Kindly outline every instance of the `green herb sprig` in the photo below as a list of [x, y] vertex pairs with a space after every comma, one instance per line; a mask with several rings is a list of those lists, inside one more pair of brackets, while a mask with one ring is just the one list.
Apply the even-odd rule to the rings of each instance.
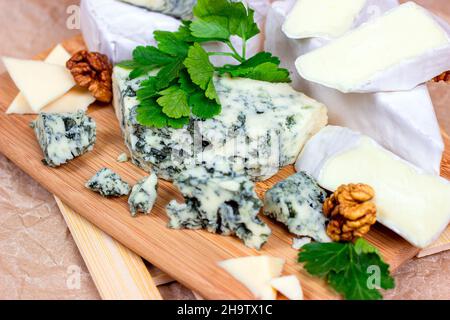
[[[215, 73], [222, 75], [227, 74], [232, 77], [240, 77], [271, 82], [290, 82], [288, 70], [279, 67], [280, 63], [279, 59], [266, 52], [261, 52], [250, 58], [246, 59], [247, 41], [261, 32], [254, 20], [254, 11], [240, 2], [232, 2], [228, 0], [199, 0], [193, 10], [194, 21], [183, 21], [177, 32], [155, 31], [154, 36], [158, 46], [139, 46], [133, 52], [133, 60], [119, 62], [118, 66], [132, 70], [129, 77], [133, 79], [155, 73], [141, 82], [137, 95], [139, 103], [137, 110], [137, 121], [142, 125], [159, 128], [166, 127], [181, 128], [189, 123], [189, 118], [193, 115], [201, 119], [208, 119], [220, 114], [221, 110], [220, 100], [214, 85], [214, 77]], [[201, 45], [208, 42], [223, 42], [229, 50], [222, 52], [207, 52]], [[227, 56], [236, 60], [236, 65], [215, 66], [209, 58], [213, 56]], [[238, 53], [231, 40], [232, 35], [242, 39], [242, 51]]]
[[391, 289], [395, 287], [395, 283], [389, 272], [389, 265], [384, 262], [377, 249], [361, 238], [354, 243], [313, 243], [303, 246], [302, 250], [299, 254], [299, 262], [304, 263], [304, 268], [312, 275], [323, 278], [328, 282], [328, 284], [347, 299], [352, 300], [375, 300], [382, 299], [382, 295], [376, 287], [372, 286], [378, 282], [380, 288], [387, 289]]

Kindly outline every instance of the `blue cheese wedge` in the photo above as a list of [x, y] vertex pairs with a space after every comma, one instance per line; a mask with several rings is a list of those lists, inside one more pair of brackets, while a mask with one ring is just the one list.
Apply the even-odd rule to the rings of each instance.
[[171, 181], [181, 172], [199, 165], [213, 166], [218, 159], [232, 163], [237, 173], [245, 174], [255, 181], [265, 180], [276, 174], [281, 167], [294, 163], [303, 146], [309, 138], [327, 124], [327, 110], [324, 105], [294, 90], [287, 84], [276, 84], [248, 79], [221, 77], [215, 77], [214, 83], [222, 105], [222, 113], [214, 118], [203, 121], [192, 117], [190, 124], [181, 129], [143, 127], [136, 120], [136, 109], [139, 103], [135, 95], [142, 80], [147, 77], [130, 80], [128, 71], [117, 66], [114, 70], [114, 104], [132, 160], [136, 165], [149, 172], [153, 169], [160, 178]]
[[40, 113], [37, 119], [30, 124], [34, 130], [40, 146], [44, 155], [43, 163], [48, 166], [53, 167], [57, 167], [87, 152], [92, 150], [96, 141], [96, 125], [94, 120], [88, 116], [82, 111], [75, 113], [64, 113], [60, 114]]
[[154, 11], [161, 12], [161, 13], [177, 17], [188, 18], [192, 16], [192, 10], [198, 0], [120, 0], [122, 1], [131, 4]]
[[182, 204], [172, 201], [167, 207], [167, 213], [170, 219], [169, 227], [176, 229], [186, 228], [191, 229], [205, 229], [213, 233], [218, 233], [226, 236], [234, 235], [243, 240], [248, 247], [259, 249], [267, 240], [271, 232], [270, 228], [257, 217], [262, 204], [255, 191], [255, 185], [245, 176], [235, 174], [225, 163], [217, 162], [215, 166], [210, 168], [198, 167], [186, 171], [179, 175], [175, 183], [185, 198], [187, 203]]
[[107, 168], [103, 168], [95, 174], [86, 184], [85, 186], [90, 189], [101, 194], [102, 196], [107, 197], [118, 197], [130, 194], [130, 186], [117, 174], [111, 170]]
[[266, 192], [264, 203], [264, 214], [286, 225], [291, 233], [301, 237], [308, 237], [320, 242], [329, 242], [330, 240], [326, 233], [326, 226], [327, 220], [324, 215], [322, 210], [323, 204], [327, 196], [326, 191], [319, 186], [315, 180], [304, 172], [300, 172], [278, 183], [272, 188]]
[[157, 196], [157, 178], [156, 174], [152, 173], [147, 177], [138, 182], [132, 189], [128, 202], [129, 203], [130, 211], [132, 216], [136, 216], [140, 212], [146, 214], [150, 214], [156, 200]]

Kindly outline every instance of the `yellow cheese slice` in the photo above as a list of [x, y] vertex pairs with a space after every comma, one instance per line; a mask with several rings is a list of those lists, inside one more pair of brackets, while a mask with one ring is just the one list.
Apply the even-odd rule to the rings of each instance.
[[273, 279], [270, 281], [271, 286], [286, 297], [291, 300], [303, 300], [303, 293], [302, 288], [299, 281], [296, 276], [292, 275], [290, 276], [286, 276]]
[[24, 96], [33, 111], [37, 112], [50, 103], [54, 101], [62, 96], [75, 86], [75, 82], [70, 72], [63, 66], [49, 63], [41, 61], [25, 60], [4, 57], [3, 60], [7, 70], [15, 83]]
[[[96, 100], [88, 90], [79, 87], [75, 87], [65, 94], [65, 95], [46, 106], [41, 111], [43, 112], [52, 113], [75, 112], [81, 110], [86, 111], [89, 105], [93, 103]], [[19, 93], [11, 104], [6, 112], [8, 114], [35, 114], [38, 112], [34, 112], [22, 93]], [[61, 45], [57, 45], [51, 52], [45, 60], [45, 62], [58, 65], [64, 66], [71, 56]]]
[[276, 300], [276, 292], [269, 283], [272, 279], [280, 276], [285, 263], [284, 259], [267, 256], [253, 256], [247, 257], [226, 260], [221, 262], [218, 264], [236, 279], [247, 287], [255, 296], [257, 298], [264, 300]]

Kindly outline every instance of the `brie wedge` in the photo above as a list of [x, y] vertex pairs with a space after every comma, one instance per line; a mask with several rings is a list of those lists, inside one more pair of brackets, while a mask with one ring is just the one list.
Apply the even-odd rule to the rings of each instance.
[[[329, 124], [343, 126], [355, 130], [371, 137], [385, 148], [423, 169], [428, 173], [439, 174], [444, 146], [431, 99], [426, 85], [420, 85], [412, 90], [408, 91], [365, 93], [354, 93], [346, 94], [334, 89], [301, 78], [295, 68], [295, 60], [299, 56], [321, 47], [329, 41], [322, 38], [298, 39], [289, 39], [282, 31], [282, 26], [295, 1], [287, 0], [274, 2], [267, 17], [265, 46], [266, 50], [281, 58], [282, 66], [290, 70], [294, 87], [328, 106]], [[381, 13], [391, 9], [396, 0], [376, 0], [377, 4], [374, 8]], [[357, 22], [366, 21], [374, 16], [361, 14]], [[405, 70], [402, 74], [410, 76], [418, 70]], [[441, 60], [449, 56], [443, 55]]]
[[21, 60], [13, 58], [5, 58], [3, 60], [7, 70], [16, 85], [22, 93], [34, 112], [38, 112], [45, 106], [59, 98], [75, 86], [75, 82], [70, 72], [65, 67], [40, 61], [26, 60]]
[[284, 259], [267, 256], [250, 256], [252, 257], [247, 257], [232, 259], [220, 262], [219, 265], [236, 279], [243, 284], [258, 298], [262, 300], [276, 300], [276, 292], [271, 285], [271, 280], [280, 276], [285, 263]]
[[286, 276], [273, 279], [270, 281], [271, 286], [286, 297], [291, 300], [303, 300], [303, 293], [301, 285], [297, 277], [293, 275], [289, 276]]
[[[47, 113], [67, 113], [79, 111], [86, 111], [89, 105], [93, 103], [96, 100], [88, 90], [80, 87], [74, 87], [67, 93], [58, 99], [44, 107], [41, 111]], [[23, 94], [19, 93], [13, 101], [6, 112], [8, 114], [36, 114], [37, 112], [33, 111], [31, 107]], [[60, 65], [65, 67], [66, 62], [70, 59], [70, 55], [61, 45], [57, 45], [51, 52], [45, 60], [46, 63]]]
[[[412, 2], [408, 2], [365, 24], [323, 47], [299, 57], [296, 62], [297, 70], [303, 78], [338, 90], [345, 93], [350, 92], [365, 92], [410, 90], [419, 84], [426, 82], [447, 69], [443, 70], [436, 69], [435, 61], [427, 63], [419, 59], [434, 50], [447, 48], [447, 61], [450, 50], [450, 38], [448, 33], [434, 18], [429, 12]], [[379, 75], [404, 63], [413, 60], [417, 63], [412, 63], [411, 68], [422, 68], [422, 78], [411, 83], [408, 78], [403, 81], [398, 81], [402, 74], [391, 77]], [[446, 63], [450, 69], [450, 61]]]
[[437, 239], [450, 222], [450, 182], [440, 177], [428, 174], [383, 148], [370, 138], [346, 128], [333, 126], [328, 126], [315, 135], [305, 146], [296, 164], [296, 170], [306, 172], [316, 178], [319, 184], [330, 191], [335, 191], [340, 185], [352, 183], [364, 183], [373, 187], [375, 191], [375, 203], [377, 207], [377, 220], [394, 231], [414, 245], [422, 248], [427, 246]]
[[283, 32], [290, 38], [297, 39], [313, 37], [334, 38], [342, 35], [351, 28], [358, 15], [368, 0], [298, 0], [290, 13], [287, 17], [283, 27]]

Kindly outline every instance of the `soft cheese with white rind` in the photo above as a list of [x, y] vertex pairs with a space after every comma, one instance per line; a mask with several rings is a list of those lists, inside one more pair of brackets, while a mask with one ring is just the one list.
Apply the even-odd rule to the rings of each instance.
[[368, 1], [366, 0], [298, 0], [287, 17], [283, 25], [283, 31], [289, 38], [296, 39], [315, 37], [332, 38], [339, 37], [350, 29]]
[[218, 160], [212, 167], [197, 167], [181, 173], [175, 180], [175, 184], [186, 199], [186, 203], [181, 204], [174, 200], [167, 205], [167, 214], [170, 218], [169, 227], [176, 229], [186, 228], [191, 229], [205, 229], [213, 233], [218, 233], [222, 235], [234, 235], [243, 240], [246, 246], [258, 249], [266, 242], [271, 233], [270, 228], [257, 216], [262, 204], [255, 191], [255, 185], [245, 176], [236, 174], [226, 162]]
[[271, 280], [280, 276], [285, 263], [284, 259], [267, 256], [258, 256], [252, 257], [245, 257], [227, 260], [219, 262], [219, 266], [225, 270], [236, 279], [243, 284], [258, 298], [262, 300], [276, 300], [276, 292], [270, 284]]
[[[341, 92], [301, 78], [295, 68], [295, 60], [299, 56], [322, 46], [329, 41], [317, 38], [299, 40], [286, 38], [281, 28], [294, 1], [277, 1], [272, 6], [267, 18], [266, 39], [266, 49], [281, 58], [282, 66], [290, 69], [294, 88], [303, 92], [327, 105], [330, 124], [348, 127], [369, 136], [374, 139], [384, 147], [430, 173], [439, 174], [444, 146], [432, 102], [427, 87], [422, 85], [410, 91], [399, 92], [359, 93], [345, 94]], [[376, 9], [382, 12], [390, 8], [390, 3], [380, 1]]]
[[[89, 105], [96, 101], [91, 93], [86, 89], [76, 86], [60, 98], [44, 107], [41, 111], [45, 113], [64, 113], [80, 111], [86, 111]], [[25, 97], [22, 93], [19, 93], [13, 101], [6, 112], [8, 114], [35, 114]], [[47, 63], [59, 65], [65, 67], [66, 62], [70, 59], [70, 55], [61, 45], [57, 45], [50, 53], [44, 61]]]
[[43, 163], [48, 166], [53, 167], [57, 167], [87, 152], [92, 150], [96, 141], [96, 124], [94, 120], [80, 111], [76, 113], [50, 114], [46, 113], [40, 113], [36, 120], [30, 124], [34, 131], [44, 155]]
[[273, 279], [270, 281], [271, 286], [286, 297], [291, 300], [303, 300], [303, 291], [300, 283], [297, 277], [293, 275], [289, 276], [286, 276]]
[[[157, 30], [172, 31], [176, 31], [180, 25], [180, 21], [173, 17], [134, 6], [114, 0], [82, 0], [80, 9], [81, 29], [85, 41], [90, 51], [97, 51], [107, 55], [113, 63], [117, 63], [121, 61], [131, 59], [133, 50], [138, 46], [156, 45], [153, 32]], [[269, 6], [269, 0], [250, 0], [246, 2], [256, 11], [255, 15], [255, 19], [261, 27]], [[247, 56], [249, 57], [260, 51], [262, 46], [262, 37], [258, 35], [249, 40], [247, 44]], [[207, 49], [213, 51], [218, 51], [229, 50], [225, 44], [212, 43], [207, 45]], [[218, 64], [229, 63], [235, 61], [226, 57], [213, 57], [212, 60]], [[241, 53], [242, 47], [242, 40], [233, 38], [232, 41], [236, 49]], [[163, 1], [175, 1], [173, 0], [160, 0]]]
[[149, 176], [141, 180], [133, 187], [128, 201], [130, 209], [132, 216], [136, 216], [137, 212], [141, 212], [145, 214], [150, 214], [156, 200], [157, 196], [157, 178], [156, 174], [152, 172]]
[[181, 129], [145, 127], [136, 122], [136, 109], [139, 103], [135, 95], [140, 83], [145, 77], [129, 80], [129, 71], [115, 66], [113, 76], [114, 104], [124, 137], [134, 163], [150, 173], [153, 167], [158, 177], [171, 181], [181, 172], [201, 164], [213, 166], [218, 157], [234, 164], [236, 172], [245, 174], [253, 180], [265, 180], [276, 174], [281, 167], [294, 163], [305, 142], [327, 124], [327, 110], [324, 105], [294, 90], [287, 84], [276, 84], [248, 79], [221, 77], [216, 77], [214, 81], [222, 106], [222, 113], [212, 119], [203, 121], [193, 118], [188, 126]]
[[121, 0], [121, 1], [138, 6], [154, 11], [160, 12], [165, 14], [186, 19], [192, 17], [192, 10], [198, 0]]
[[303, 172], [299, 172], [277, 183], [265, 193], [264, 204], [264, 214], [286, 225], [290, 232], [300, 237], [309, 237], [319, 242], [329, 242], [331, 241], [326, 232], [326, 226], [327, 220], [323, 213], [322, 207], [327, 195], [326, 191], [321, 188], [312, 177]]
[[296, 170], [304, 171], [315, 177], [320, 185], [327, 190], [334, 191], [342, 184], [357, 183], [364, 183], [373, 187], [375, 191], [375, 196], [374, 200], [377, 207], [377, 220], [394, 231], [414, 245], [423, 248], [435, 241], [450, 222], [450, 182], [440, 177], [428, 174], [383, 148], [370, 138], [343, 127], [328, 126], [315, 135], [306, 145], [296, 164]]
[[75, 86], [75, 82], [70, 72], [64, 67], [59, 65], [47, 63], [42, 61], [24, 60], [3, 57], [3, 61], [7, 70], [14, 82], [25, 98], [34, 112], [38, 112], [44, 107], [62, 96]]
[[363, 25], [334, 41], [318, 49], [299, 57], [296, 62], [296, 67], [301, 76], [306, 79], [343, 92], [369, 92], [410, 90], [417, 86], [450, 69], [450, 26], [445, 28], [426, 10], [412, 2], [408, 2]]
[[90, 179], [86, 182], [85, 186], [95, 192], [99, 193], [105, 197], [118, 197], [128, 195], [130, 192], [130, 187], [128, 183], [122, 180], [122, 179], [118, 174], [107, 168], [102, 168]]

